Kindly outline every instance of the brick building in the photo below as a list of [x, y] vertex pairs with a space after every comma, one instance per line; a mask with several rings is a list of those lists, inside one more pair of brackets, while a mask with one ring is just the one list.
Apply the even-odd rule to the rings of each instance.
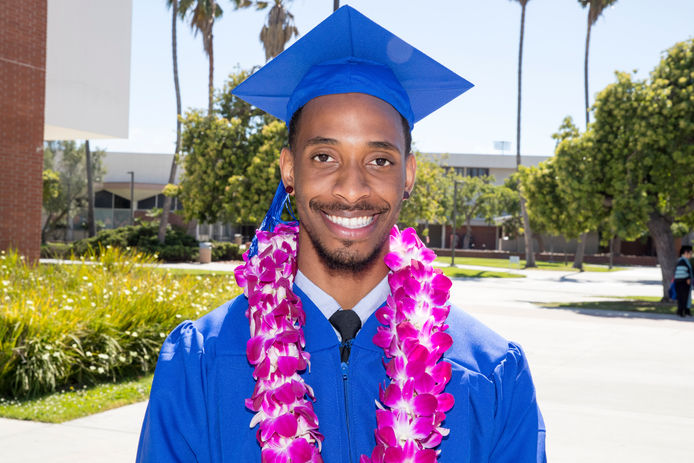
[[132, 0], [25, 0], [18, 2], [3, 2], [0, 12], [0, 250], [14, 248], [31, 260], [39, 258], [42, 196], [43, 140], [56, 140], [128, 137], [130, 63], [130, 37], [132, 9]]
[[33, 261], [39, 257], [42, 188], [44, 112], [44, 92], [46, 76], [46, 39], [47, 9], [46, 0], [27, 0], [20, 2], [4, 2], [0, 14], [0, 249], [16, 248]]

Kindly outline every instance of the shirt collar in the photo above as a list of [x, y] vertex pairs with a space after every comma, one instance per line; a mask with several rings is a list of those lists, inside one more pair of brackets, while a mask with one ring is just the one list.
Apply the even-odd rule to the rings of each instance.
[[[299, 269], [294, 279], [294, 284], [299, 287], [304, 294], [311, 299], [328, 320], [335, 312], [341, 309], [337, 301], [305, 276]], [[368, 318], [380, 307], [382, 306], [390, 292], [390, 287], [386, 276], [361, 300], [351, 309], [359, 316], [363, 326]]]

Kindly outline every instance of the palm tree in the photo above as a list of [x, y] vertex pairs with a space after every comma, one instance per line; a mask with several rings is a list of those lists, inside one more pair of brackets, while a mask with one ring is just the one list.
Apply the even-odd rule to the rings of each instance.
[[[521, 138], [521, 98], [522, 88], [521, 84], [522, 80], [522, 62], [524, 35], [524, 27], [526, 7], [529, 0], [511, 0], [518, 2], [521, 6], [520, 38], [519, 41], [518, 78], [517, 126], [516, 157], [517, 171], [521, 164], [520, 144]], [[526, 264], [526, 268], [536, 266], [534, 253], [532, 231], [530, 227], [529, 218], [527, 213], [525, 199], [519, 190], [520, 198], [521, 212], [523, 220], [525, 244]]]
[[578, 0], [582, 7], [588, 6], [586, 43], [585, 47], [584, 68], [584, 86], [585, 106], [586, 130], [589, 123], [589, 109], [590, 107], [588, 87], [589, 89], [589, 50], [591, 31], [593, 26], [606, 8], [617, 2], [617, 0]]
[[[173, 71], [176, 99], [176, 108], [177, 112], [176, 121], [176, 139], [175, 150], [171, 166], [168, 184], [173, 184], [175, 180], [177, 165], [181, 144], [181, 125], [180, 118], [182, 109], [178, 71], [177, 56], [177, 16], [179, 12], [178, 0], [167, 0], [168, 5], [172, 10], [172, 51]], [[158, 233], [158, 241], [163, 244], [165, 239], [172, 199], [170, 196], [165, 196], [162, 214], [161, 214]]]
[[261, 30], [259, 38], [263, 44], [267, 61], [281, 53], [284, 49], [286, 43], [290, 41], [292, 37], [300, 35], [294, 24], [294, 17], [285, 7], [282, 0], [275, 0], [275, 4], [270, 10], [268, 14], [266, 23]]
[[[607, 7], [615, 3], [618, 0], [578, 0], [582, 7], [588, 6], [587, 25], [587, 29], [584, 62], [584, 87], [585, 109], [586, 131], [590, 121], [589, 78], [589, 51], [590, 39], [592, 27]], [[582, 270], [582, 266], [587, 238], [587, 233], [583, 233], [579, 239], [575, 256], [573, 267]], [[612, 239], [610, 243], [612, 250]]]
[[214, 69], [213, 34], [214, 21], [223, 15], [223, 11], [215, 0], [180, 0], [179, 7], [179, 15], [183, 18], [189, 15], [189, 24], [195, 35], [201, 33], [203, 44], [203, 48], [208, 58], [209, 65], [208, 76], [208, 114], [212, 114], [213, 110], [214, 94], [214, 85], [213, 81]]

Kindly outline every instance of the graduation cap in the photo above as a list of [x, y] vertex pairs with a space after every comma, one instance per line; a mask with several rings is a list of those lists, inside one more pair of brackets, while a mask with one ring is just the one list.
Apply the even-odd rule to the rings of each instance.
[[[471, 83], [369, 19], [350, 6], [343, 6], [271, 61], [232, 90], [232, 94], [290, 124], [292, 115], [310, 100], [319, 96], [346, 93], [364, 93], [388, 102], [406, 119], [412, 129], [415, 123], [472, 87]], [[281, 181], [271, 207], [261, 225], [261, 230], [272, 230], [277, 223], [288, 198]], [[255, 240], [249, 254], [253, 256], [256, 250]]]
[[350, 6], [343, 6], [275, 58], [236, 87], [231, 93], [284, 121], [288, 124], [294, 112], [316, 96], [343, 93], [365, 93], [379, 98], [389, 103], [409, 121], [411, 129], [420, 120], [472, 87], [471, 83], [369, 19]]

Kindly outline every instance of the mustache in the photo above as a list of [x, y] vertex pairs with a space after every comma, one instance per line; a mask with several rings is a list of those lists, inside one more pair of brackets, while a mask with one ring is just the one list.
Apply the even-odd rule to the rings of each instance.
[[386, 204], [379, 205], [363, 200], [353, 204], [349, 204], [337, 201], [331, 202], [323, 202], [313, 199], [309, 201], [309, 208], [318, 212], [328, 212], [363, 211], [370, 212], [372, 215], [389, 212], [390, 206]]

